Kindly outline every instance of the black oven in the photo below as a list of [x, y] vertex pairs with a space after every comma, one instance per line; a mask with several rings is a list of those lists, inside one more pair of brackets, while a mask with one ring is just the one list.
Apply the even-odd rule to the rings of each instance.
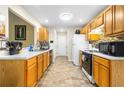
[[92, 54], [85, 52], [82, 53], [82, 58], [83, 62], [82, 67], [91, 77], [92, 75]]

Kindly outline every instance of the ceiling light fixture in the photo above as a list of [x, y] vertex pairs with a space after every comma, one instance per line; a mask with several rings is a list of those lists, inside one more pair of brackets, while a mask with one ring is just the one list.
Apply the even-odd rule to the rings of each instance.
[[5, 16], [0, 14], [0, 22], [3, 21], [1, 22], [5, 21]]
[[78, 20], [81, 22], [82, 22], [82, 19]]
[[48, 20], [45, 20], [45, 23], [48, 23]]
[[73, 16], [72, 13], [63, 13], [59, 15], [59, 18], [64, 21], [68, 21], [72, 19]]

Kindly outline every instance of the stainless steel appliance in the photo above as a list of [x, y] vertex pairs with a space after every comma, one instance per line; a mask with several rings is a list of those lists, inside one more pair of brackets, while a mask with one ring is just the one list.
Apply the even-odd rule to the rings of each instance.
[[124, 57], [124, 42], [120, 41], [121, 42], [105, 42], [99, 43], [99, 52], [113, 56], [122, 57]]
[[89, 80], [93, 83], [92, 72], [92, 52], [86, 51], [88, 52], [83, 51], [82, 56], [83, 63], [82, 66], [82, 70]]

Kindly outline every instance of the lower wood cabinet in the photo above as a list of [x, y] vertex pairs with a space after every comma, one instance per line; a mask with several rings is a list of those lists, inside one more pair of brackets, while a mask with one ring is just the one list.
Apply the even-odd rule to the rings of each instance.
[[111, 68], [107, 67], [108, 65], [108, 63], [109, 61], [105, 59], [103, 59], [99, 57], [94, 56], [93, 69], [93, 77], [97, 85], [102, 87], [106, 87], [110, 86], [110, 73], [109, 69]]
[[35, 86], [35, 85], [37, 82], [37, 64], [35, 62], [34, 64], [28, 67], [27, 70], [27, 87], [31, 87]]
[[27, 60], [0, 60], [0, 87], [32, 87], [36, 86], [36, 85], [38, 81], [41, 77], [43, 74], [43, 70], [46, 71], [50, 63], [49, 59], [50, 55], [49, 57], [49, 51], [44, 53], [43, 53], [40, 55], [34, 57]]
[[102, 65], [99, 65], [99, 84], [98, 82], [99, 86], [106, 87], [108, 87], [110, 85], [110, 81], [109, 78], [110, 80], [109, 74], [110, 76], [109, 70], [110, 69]]
[[99, 64], [98, 63], [94, 61], [94, 62], [93, 66], [94, 64], [93, 71], [93, 76], [96, 83], [97, 84], [99, 84], [99, 78], [98, 80], [99, 74], [98, 76], [99, 70], [98, 72], [99, 68]]
[[43, 54], [42, 54], [38, 56], [38, 63], [37, 61], [38, 67], [38, 81], [40, 79], [43, 74]]

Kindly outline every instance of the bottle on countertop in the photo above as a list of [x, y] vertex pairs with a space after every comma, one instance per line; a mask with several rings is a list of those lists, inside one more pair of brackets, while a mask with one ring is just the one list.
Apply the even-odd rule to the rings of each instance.
[[33, 51], [33, 45], [31, 43], [29, 46], [29, 51]]

